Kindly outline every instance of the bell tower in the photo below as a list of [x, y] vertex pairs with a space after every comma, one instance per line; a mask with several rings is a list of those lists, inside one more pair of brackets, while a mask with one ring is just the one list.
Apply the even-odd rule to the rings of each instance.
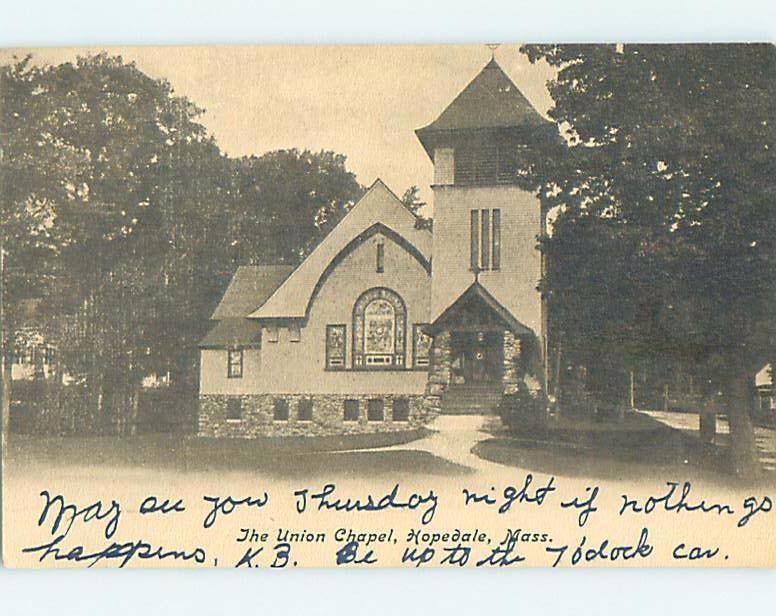
[[541, 295], [537, 289], [542, 273], [542, 260], [536, 239], [543, 233], [544, 219], [539, 199], [520, 185], [520, 175], [525, 166], [525, 153], [539, 142], [559, 139], [554, 126], [536, 111], [493, 57], [479, 73], [432, 123], [417, 130], [416, 134], [434, 165], [434, 211], [431, 320], [436, 321], [474, 285], [481, 295], [486, 294], [517, 323], [523, 326], [523, 339], [532, 337], [538, 355], [544, 356], [544, 319]]

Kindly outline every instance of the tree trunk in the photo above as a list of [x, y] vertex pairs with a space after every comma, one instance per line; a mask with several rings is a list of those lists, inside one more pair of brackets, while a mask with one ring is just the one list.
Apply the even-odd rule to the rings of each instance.
[[4, 348], [0, 348], [0, 358], [2, 377], [2, 391], [0, 395], [2, 399], [2, 451], [0, 452], [4, 457], [7, 453], [8, 437], [10, 426], [10, 405], [11, 401], [12, 367], [10, 356]]
[[554, 391], [555, 397], [555, 409], [556, 413], [560, 414], [560, 410], [564, 402], [562, 399], [562, 364], [563, 359], [562, 356], [563, 349], [562, 348], [562, 333], [560, 333], [555, 355], [555, 367], [554, 365], [555, 377]]
[[137, 434], [139, 407], [141, 388], [140, 383], [132, 383], [131, 403], [129, 417], [129, 435], [134, 436]]
[[14, 338], [11, 334], [11, 330], [7, 326], [7, 322], [5, 306], [5, 253], [1, 235], [0, 237], [0, 374], [0, 386], [2, 390], [0, 394], [1, 414], [2, 420], [0, 436], [0, 463], [7, 452], [8, 436], [10, 425], [10, 412], [12, 377], [12, 361], [13, 355], [9, 349], [13, 344]]
[[756, 477], [760, 474], [761, 470], [754, 432], [754, 428], [751, 416], [751, 397], [750, 378], [747, 373], [734, 374], [727, 385], [726, 406], [727, 414], [730, 427], [730, 451], [732, 471], [736, 476], [747, 479]]

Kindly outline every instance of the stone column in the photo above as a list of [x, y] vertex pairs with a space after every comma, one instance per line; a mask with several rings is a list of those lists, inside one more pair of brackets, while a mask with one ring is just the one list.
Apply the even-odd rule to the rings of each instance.
[[451, 335], [448, 330], [435, 335], [431, 349], [431, 361], [423, 406], [427, 412], [435, 414], [439, 413], [441, 406], [441, 398], [451, 380]]
[[519, 377], [517, 367], [517, 363], [520, 359], [521, 348], [520, 347], [520, 339], [515, 336], [513, 332], [509, 330], [505, 330], [503, 336], [503, 371], [502, 382], [504, 394], [515, 394], [518, 390], [518, 381]]

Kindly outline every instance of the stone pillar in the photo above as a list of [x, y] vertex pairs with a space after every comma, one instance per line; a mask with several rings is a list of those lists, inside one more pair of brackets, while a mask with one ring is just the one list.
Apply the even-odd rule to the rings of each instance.
[[431, 362], [423, 405], [425, 410], [430, 413], [439, 413], [441, 406], [441, 398], [451, 380], [451, 335], [448, 330], [435, 335], [431, 349]]
[[716, 429], [717, 419], [715, 413], [702, 412], [699, 416], [699, 431], [701, 440], [706, 443], [714, 443], [716, 435]]
[[509, 330], [505, 330], [503, 336], [503, 369], [502, 382], [504, 394], [515, 394], [518, 390], [518, 382], [519, 378], [517, 364], [520, 359], [521, 350], [520, 345], [520, 339], [515, 336], [513, 332]]

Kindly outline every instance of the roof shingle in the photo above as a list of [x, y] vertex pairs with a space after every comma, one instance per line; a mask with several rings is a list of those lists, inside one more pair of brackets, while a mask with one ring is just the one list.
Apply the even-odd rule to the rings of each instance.
[[235, 273], [221, 301], [210, 318], [216, 320], [246, 317], [261, 306], [289, 276], [294, 269], [291, 265], [264, 265], [262, 266], [240, 266]]
[[415, 131], [425, 147], [427, 137], [434, 133], [443, 131], [525, 127], [534, 128], [547, 126], [549, 122], [538, 113], [494, 59], [489, 62], [481, 71], [431, 124]]
[[229, 348], [260, 347], [261, 343], [261, 324], [257, 321], [245, 318], [228, 318], [217, 322], [200, 343], [200, 348], [222, 349]]

